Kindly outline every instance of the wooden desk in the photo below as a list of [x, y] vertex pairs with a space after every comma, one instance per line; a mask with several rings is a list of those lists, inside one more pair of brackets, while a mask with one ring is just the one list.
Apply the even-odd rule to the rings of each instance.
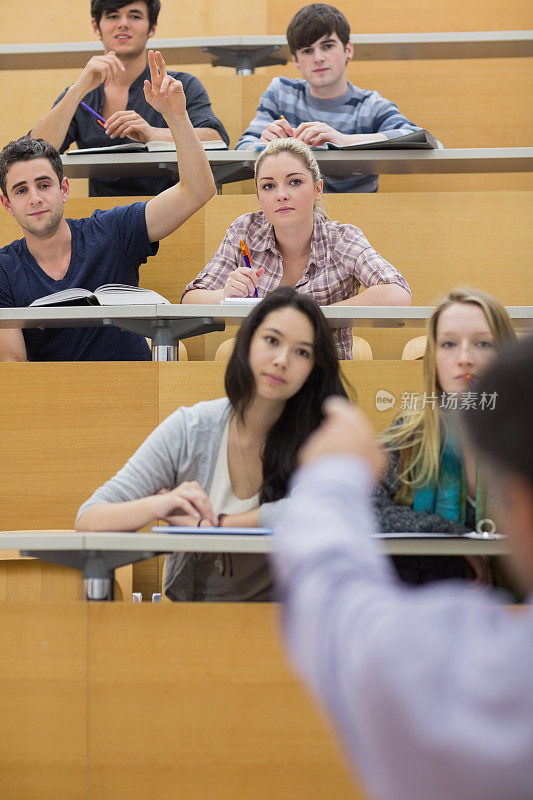
[[[272, 554], [276, 548], [276, 537], [272, 535], [244, 535], [232, 533], [136, 533], [114, 532], [82, 533], [58, 531], [0, 531], [0, 543], [3, 549], [20, 551], [21, 555], [35, 557], [51, 564], [71, 567], [83, 573], [83, 599], [109, 601], [114, 599], [113, 590], [116, 569], [163, 554], [188, 552], [215, 553], [223, 552]], [[507, 551], [507, 541], [492, 537], [444, 536], [406, 534], [404, 538], [391, 538], [378, 533], [375, 538], [380, 540], [383, 551], [390, 555], [420, 555], [443, 556], [470, 555], [504, 555]]]
[[[328, 151], [316, 150], [315, 154], [322, 173], [326, 175], [375, 174], [423, 174], [525, 172], [533, 172], [533, 147], [500, 147], [496, 148], [474, 148], [431, 150], [392, 150], [380, 149], [353, 151], [332, 150]], [[147, 177], [160, 176], [162, 171], [177, 174], [176, 153], [164, 152], [146, 153], [126, 153], [63, 155], [62, 160], [66, 177], [72, 178]], [[253, 178], [253, 165], [260, 152], [242, 150], [228, 151], [208, 151], [207, 156], [212, 168], [215, 180], [219, 187], [225, 183]]]
[[[533, 31], [480, 31], [429, 33], [354, 34], [349, 38], [356, 48], [357, 60], [390, 60], [525, 57], [533, 55]], [[248, 36], [227, 36], [151, 39], [147, 47], [163, 51], [167, 64], [208, 64], [233, 67], [240, 74], [252, 74], [257, 67], [286, 63], [291, 59], [286, 36], [264, 35]], [[60, 42], [52, 43], [0, 44], [0, 69], [46, 69], [83, 67], [92, 56], [104, 52], [100, 42]]]
[[[168, 304], [145, 306], [68, 306], [0, 309], [0, 329], [20, 328], [25, 329], [34, 328], [114, 326], [151, 338], [153, 361], [177, 361], [179, 356], [178, 345], [179, 340], [225, 330], [226, 325], [239, 325], [251, 312], [253, 305]], [[433, 312], [433, 306], [388, 307], [384, 306], [320, 307], [331, 328], [347, 327], [361, 329], [402, 329], [407, 328], [424, 329], [428, 318]], [[510, 306], [507, 310], [518, 329], [527, 329], [533, 327], [533, 306]]]

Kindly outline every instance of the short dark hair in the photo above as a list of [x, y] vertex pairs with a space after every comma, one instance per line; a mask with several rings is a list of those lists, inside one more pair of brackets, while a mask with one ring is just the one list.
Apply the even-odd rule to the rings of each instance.
[[481, 401], [463, 413], [463, 422], [474, 446], [498, 469], [519, 475], [526, 479], [533, 491], [533, 418], [532, 409], [533, 387], [533, 336], [528, 336], [504, 348], [491, 365], [482, 375], [476, 387], [478, 400], [485, 394], [489, 402], [484, 409]]
[[60, 186], [64, 176], [63, 166], [60, 155], [56, 148], [42, 138], [34, 139], [28, 136], [24, 136], [16, 140], [10, 141], [3, 149], [0, 154], [0, 188], [3, 194], [7, 197], [7, 188], [6, 181], [8, 171], [13, 164], [23, 161], [29, 161], [40, 158], [44, 158], [48, 160], [57, 176]]
[[278, 500], [286, 494], [289, 478], [296, 467], [298, 451], [309, 434], [319, 425], [323, 418], [322, 405], [325, 399], [332, 395], [347, 396], [340, 373], [338, 358], [331, 330], [319, 307], [310, 296], [299, 293], [290, 287], [280, 287], [271, 292], [252, 311], [241, 325], [225, 374], [225, 389], [234, 411], [242, 418], [255, 395], [255, 382], [249, 363], [249, 350], [252, 337], [257, 328], [270, 313], [281, 308], [289, 307], [301, 312], [309, 319], [315, 333], [313, 370], [299, 392], [288, 400], [279, 419], [270, 430], [265, 443], [263, 455], [263, 482], [260, 492], [260, 503]]
[[[101, 18], [104, 12], [110, 12], [118, 10], [124, 6], [129, 5], [136, 0], [91, 0], [91, 17], [95, 19], [98, 26], [99, 26]], [[151, 28], [156, 25], [161, 6], [160, 0], [143, 0], [146, 4], [148, 12], [149, 24]]]
[[291, 20], [288, 26], [286, 34], [291, 54], [295, 55], [299, 49], [307, 47], [328, 34], [336, 33], [344, 47], [348, 44], [350, 35], [350, 26], [344, 14], [334, 7], [323, 3], [312, 3], [300, 9]]

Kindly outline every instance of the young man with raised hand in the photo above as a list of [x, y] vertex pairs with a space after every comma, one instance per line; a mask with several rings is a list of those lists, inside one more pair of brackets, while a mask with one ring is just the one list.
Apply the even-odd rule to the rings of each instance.
[[[23, 138], [8, 144], [0, 154], [0, 184], [2, 205], [23, 229], [25, 237], [0, 249], [0, 307], [26, 307], [36, 299], [57, 291], [78, 287], [93, 291], [103, 283], [139, 284], [139, 266], [158, 251], [158, 241], [172, 233], [214, 195], [215, 189], [212, 173], [203, 148], [188, 117], [182, 84], [166, 72], [165, 63], [160, 52], [148, 54], [151, 81], [144, 82], [144, 93], [147, 103], [163, 116], [175, 142], [180, 176], [180, 182], [146, 202], [139, 202], [105, 211], [95, 211], [89, 219], [64, 219], [64, 205], [68, 197], [69, 185], [63, 174], [61, 158], [54, 147], [42, 139]], [[66, 328], [0, 330], [0, 361], [150, 360], [150, 352], [144, 337], [113, 327]]]
[[520, 612], [504, 607], [497, 593], [448, 581], [419, 588], [401, 586], [372, 535], [377, 529], [372, 511], [372, 483], [383, 467], [383, 460], [364, 414], [337, 397], [327, 402], [325, 422], [309, 439], [300, 455], [301, 468], [292, 483], [292, 497], [276, 530], [275, 563], [281, 597], [285, 599], [283, 620], [288, 646], [296, 665], [332, 717], [355, 768], [379, 800], [503, 800], [530, 800], [533, 796], [533, 422], [530, 405], [533, 394], [533, 340], [531, 336], [504, 350], [476, 385], [478, 398], [495, 399], [464, 411], [464, 424], [490, 481], [493, 508], [497, 510], [497, 529], [507, 534], [508, 565], [527, 597], [527, 606]]
[[[155, 33], [160, 4], [158, 0], [91, 0], [92, 27], [95, 33], [102, 41], [105, 53], [91, 58], [76, 81], [61, 94], [52, 108], [30, 133], [33, 138], [44, 138], [62, 153], [75, 141], [79, 148], [104, 147], [121, 143], [136, 142], [145, 143], [155, 140], [172, 141], [172, 136], [162, 115], [145, 101], [142, 84], [150, 77], [146, 56], [146, 41]], [[169, 72], [172, 77], [181, 81], [187, 100], [188, 114], [196, 134], [200, 140], [222, 140], [229, 144], [229, 137], [223, 125], [213, 113], [208, 95], [200, 81], [191, 74], [180, 72]], [[156, 195], [176, 182], [171, 177], [153, 178], [129, 177], [125, 178], [93, 179], [89, 180], [89, 196]], [[105, 129], [92, 114], [80, 105], [81, 100], [106, 120]]]
[[[394, 103], [383, 98], [378, 92], [361, 89], [347, 80], [346, 65], [353, 57], [354, 47], [350, 40], [350, 26], [345, 16], [337, 8], [321, 3], [314, 3], [300, 8], [287, 27], [287, 38], [293, 62], [302, 74], [302, 79], [274, 78], [260, 100], [256, 115], [237, 143], [236, 149], [251, 149], [277, 138], [296, 137], [314, 148], [331, 142], [339, 146], [389, 139], [420, 129], [402, 115]], [[378, 175], [352, 175], [344, 177], [325, 175], [325, 190], [333, 192], [375, 192], [378, 187]]]

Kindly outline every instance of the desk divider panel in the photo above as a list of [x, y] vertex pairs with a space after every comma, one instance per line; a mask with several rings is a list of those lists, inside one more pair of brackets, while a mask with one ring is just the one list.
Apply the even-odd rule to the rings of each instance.
[[88, 656], [88, 603], [24, 603], [0, 602], [0, 628], [2, 632], [2, 646], [0, 650], [0, 715], [2, 726], [0, 755], [1, 793], [3, 800], [27, 800], [37, 797], [41, 800], [87, 800], [88, 700], [87, 670]]
[[261, 603], [183, 604], [103, 608], [92, 605], [89, 611], [89, 797], [104, 800], [127, 797], [131, 800], [176, 796], [183, 800], [252, 798], [258, 800], [322, 800], [328, 796], [337, 800], [370, 800], [353, 783], [321, 718], [287, 667], [278, 632], [277, 606]]
[[321, 800], [371, 800], [349, 775], [328, 728], [288, 667], [278, 634], [277, 607], [272, 604], [161, 604], [0, 603], [0, 624], [3, 634], [0, 661], [2, 733], [0, 760], [3, 800], [21, 800], [26, 798], [84, 800], [144, 800], [169, 796], [183, 800], [252, 798], [256, 800]]
[[157, 364], [148, 362], [57, 363], [6, 363], [1, 365], [2, 387], [0, 434], [3, 450], [1, 483], [3, 491], [0, 506], [0, 529], [72, 529], [78, 507], [95, 489], [115, 472], [158, 423], [158, 379]]

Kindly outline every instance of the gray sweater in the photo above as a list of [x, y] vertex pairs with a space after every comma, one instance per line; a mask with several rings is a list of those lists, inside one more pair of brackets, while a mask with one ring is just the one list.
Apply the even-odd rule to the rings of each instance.
[[[209, 495], [224, 427], [232, 407], [226, 397], [212, 401], [201, 402], [191, 407], [180, 407], [160, 424], [147, 438], [119, 472], [96, 491], [78, 510], [77, 520], [90, 508], [101, 503], [123, 502], [153, 495], [161, 489], [172, 489], [184, 481], [197, 481]], [[216, 600], [270, 600], [272, 584], [266, 557], [236, 553], [231, 560], [231, 575], [219, 573], [220, 557], [212, 554], [198, 554], [185, 553], [167, 555], [165, 590], [170, 599], [181, 600], [203, 599]], [[260, 509], [260, 526], [272, 527], [275, 512], [285, 501], [263, 504]], [[195, 591], [195, 572], [203, 576], [205, 590]]]

